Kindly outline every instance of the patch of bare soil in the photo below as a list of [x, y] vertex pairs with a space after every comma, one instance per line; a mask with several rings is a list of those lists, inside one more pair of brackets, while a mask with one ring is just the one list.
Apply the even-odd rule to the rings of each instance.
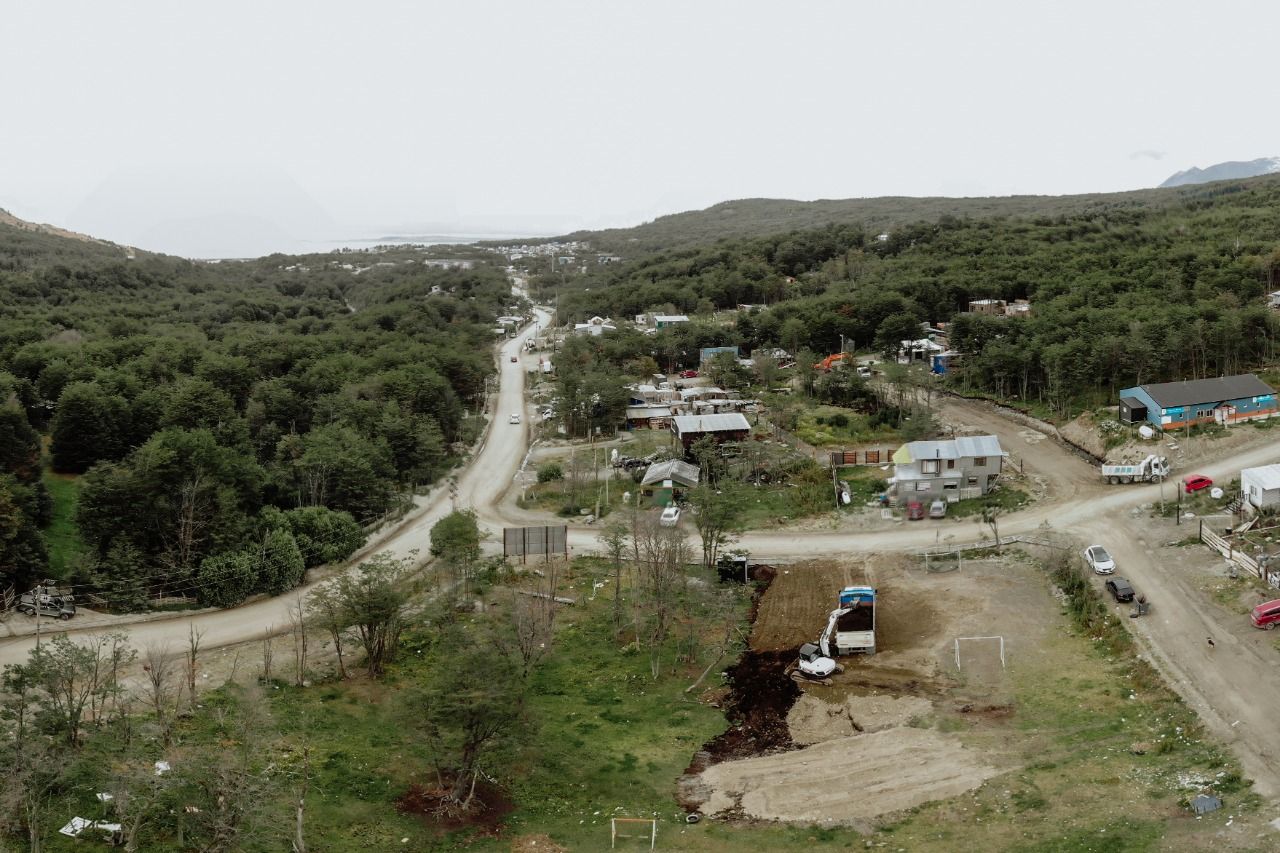
[[828, 741], [798, 750], [714, 765], [702, 773], [702, 781], [712, 792], [701, 808], [709, 814], [737, 813], [750, 818], [825, 825], [852, 824], [972, 790], [1001, 771], [961, 744], [959, 740], [930, 730], [901, 727], [879, 732]]
[[928, 715], [932, 709], [932, 703], [924, 697], [880, 695], [847, 696], [843, 702], [832, 702], [812, 694], [804, 694], [793, 706], [787, 718], [792, 740], [802, 746], [906, 725], [914, 719]]
[[400, 813], [420, 816], [429, 824], [444, 830], [453, 830], [465, 827], [472, 827], [488, 834], [496, 834], [501, 831], [503, 819], [514, 810], [514, 804], [498, 787], [482, 781], [476, 787], [473, 801], [467, 812], [461, 813], [456, 808], [446, 806], [445, 799], [449, 791], [443, 788], [412, 785], [396, 802], [396, 808]]
[[557, 843], [546, 834], [527, 834], [513, 839], [511, 847], [512, 853], [567, 853], [568, 849]]

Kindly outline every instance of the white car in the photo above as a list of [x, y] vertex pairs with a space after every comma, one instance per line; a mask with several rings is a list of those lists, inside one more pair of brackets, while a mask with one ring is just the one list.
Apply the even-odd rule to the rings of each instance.
[[1115, 572], [1116, 566], [1114, 560], [1104, 547], [1100, 545], [1092, 545], [1085, 549], [1084, 554], [1085, 560], [1096, 574], [1111, 574]]
[[670, 505], [663, 509], [659, 519], [660, 525], [666, 527], [675, 527], [679, 521], [681, 511], [679, 507], [674, 505]]
[[514, 413], [509, 416], [509, 424], [517, 425], [521, 423], [521, 415]]

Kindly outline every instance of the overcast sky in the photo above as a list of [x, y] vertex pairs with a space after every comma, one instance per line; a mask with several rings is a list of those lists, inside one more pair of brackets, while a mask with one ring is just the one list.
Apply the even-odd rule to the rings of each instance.
[[297, 248], [296, 242], [418, 231], [550, 231], [623, 224], [740, 197], [837, 198], [860, 196], [1054, 194], [1131, 189], [1156, 185], [1175, 170], [1280, 154], [1274, 51], [1280, 4], [1215, 2], [743, 2], [537, 2], [177, 2], [6, 3], [0, 35], [0, 208], [122, 242], [192, 255], [238, 255]]

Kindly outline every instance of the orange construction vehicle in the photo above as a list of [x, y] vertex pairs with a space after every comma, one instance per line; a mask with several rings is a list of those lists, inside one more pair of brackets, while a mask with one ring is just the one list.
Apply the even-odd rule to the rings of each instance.
[[835, 365], [843, 361], [846, 357], [846, 353], [842, 352], [837, 354], [829, 355], [814, 365], [815, 369], [821, 370], [828, 373]]

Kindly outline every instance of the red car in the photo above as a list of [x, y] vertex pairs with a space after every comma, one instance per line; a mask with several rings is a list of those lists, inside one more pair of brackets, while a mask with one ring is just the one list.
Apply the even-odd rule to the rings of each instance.
[[1251, 622], [1256, 627], [1272, 631], [1280, 620], [1280, 600], [1273, 600], [1258, 605], [1251, 610]]
[[699, 376], [698, 370], [686, 370], [679, 373], [680, 377], [686, 379], [695, 378]]
[[1183, 478], [1185, 493], [1189, 494], [1201, 490], [1211, 487], [1214, 484], [1211, 478], [1201, 475], [1190, 475]]
[[922, 503], [913, 501], [907, 504], [907, 520], [922, 520], [925, 516], [925, 510]]

